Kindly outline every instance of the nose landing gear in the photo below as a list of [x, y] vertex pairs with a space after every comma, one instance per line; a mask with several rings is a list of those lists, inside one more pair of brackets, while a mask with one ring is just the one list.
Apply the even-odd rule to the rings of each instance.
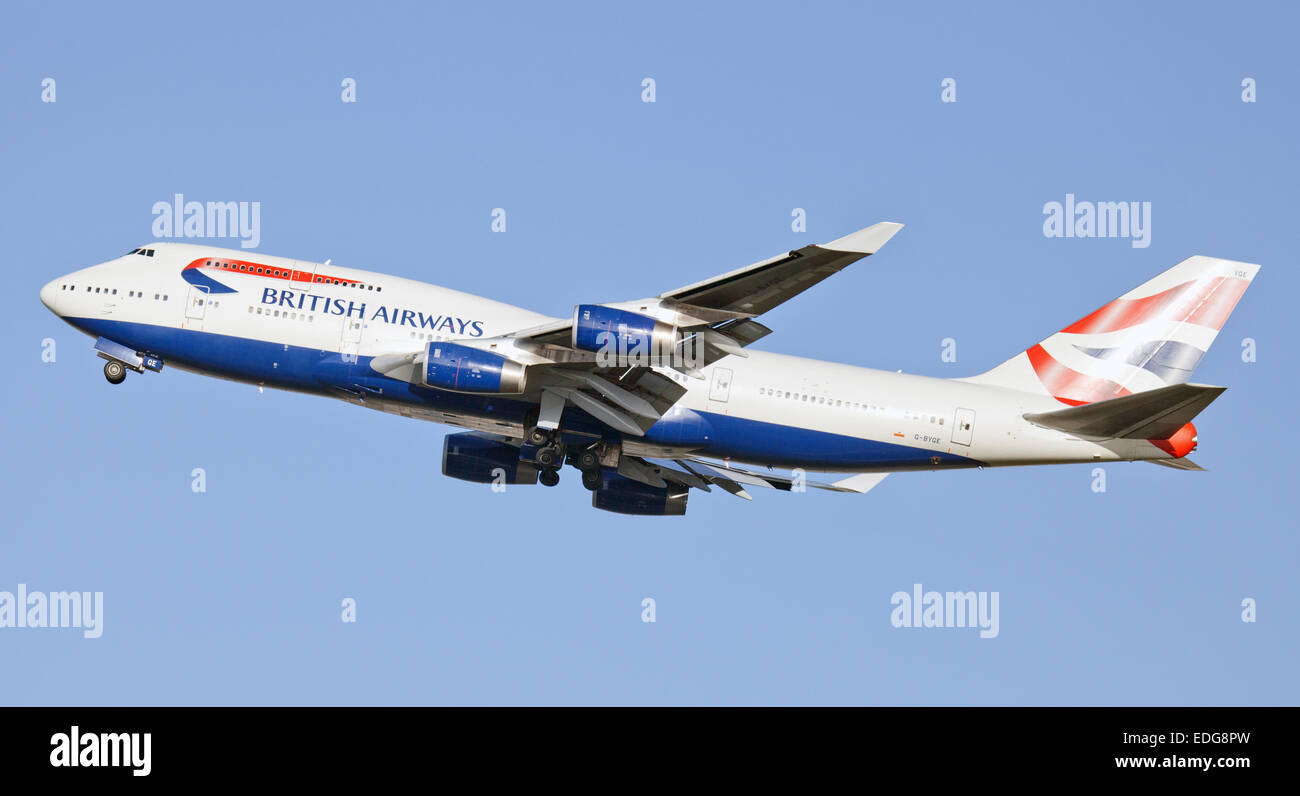
[[97, 356], [105, 360], [104, 373], [108, 382], [115, 385], [123, 382], [129, 369], [141, 374], [146, 371], [161, 372], [163, 365], [162, 358], [148, 352], [143, 352], [104, 337], [98, 337], [94, 346]]
[[108, 360], [104, 367], [104, 375], [108, 382], [115, 385], [123, 382], [126, 377], [126, 366], [121, 362], [114, 360]]

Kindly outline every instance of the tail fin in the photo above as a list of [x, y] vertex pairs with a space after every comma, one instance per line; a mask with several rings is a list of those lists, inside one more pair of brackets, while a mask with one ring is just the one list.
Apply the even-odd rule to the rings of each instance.
[[1007, 361], [970, 381], [1050, 395], [1066, 405], [1081, 405], [1186, 382], [1258, 271], [1258, 265], [1194, 255]]

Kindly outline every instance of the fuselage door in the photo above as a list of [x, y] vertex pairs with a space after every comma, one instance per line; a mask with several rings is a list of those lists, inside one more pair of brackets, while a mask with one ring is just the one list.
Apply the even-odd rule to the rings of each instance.
[[208, 311], [208, 290], [206, 285], [190, 285], [190, 297], [186, 298], [185, 311], [186, 321], [199, 321], [203, 320], [204, 313]]
[[959, 407], [955, 413], [951, 439], [953, 443], [969, 446], [972, 442], [973, 436], [973, 426], [975, 418], [975, 411]]
[[317, 264], [299, 261], [294, 261], [293, 266], [291, 282], [292, 288], [305, 293], [313, 292], [316, 275]]
[[711, 401], [724, 402], [728, 401], [733, 372], [728, 368], [715, 368], [713, 372], [713, 376], [711, 384], [709, 397]]
[[346, 359], [350, 357], [355, 362], [358, 355], [364, 327], [364, 318], [346, 314], [343, 318], [343, 326], [340, 351]]

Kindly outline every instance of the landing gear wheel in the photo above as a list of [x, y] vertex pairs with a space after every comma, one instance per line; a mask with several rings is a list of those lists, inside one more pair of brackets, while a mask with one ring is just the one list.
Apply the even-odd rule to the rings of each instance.
[[535, 426], [528, 432], [527, 438], [527, 442], [532, 445], [540, 447], [546, 445], [551, 442], [552, 436], [552, 431]]
[[115, 385], [123, 382], [126, 377], [126, 368], [121, 362], [115, 361], [107, 361], [104, 367], [104, 375], [108, 382]]
[[600, 470], [584, 470], [582, 473], [582, 483], [585, 488], [591, 491], [599, 489], [603, 479]]
[[585, 473], [594, 470], [598, 470], [600, 463], [600, 455], [595, 449], [585, 449], [579, 453], [577, 461], [578, 468]]
[[560, 463], [560, 455], [558, 449], [554, 446], [549, 446], [540, 449], [536, 455], [536, 461], [542, 468], [553, 469]]
[[541, 484], [548, 487], [552, 487], [558, 484], [560, 479], [558, 472], [554, 469], [549, 468], [541, 470], [539, 474], [539, 480]]

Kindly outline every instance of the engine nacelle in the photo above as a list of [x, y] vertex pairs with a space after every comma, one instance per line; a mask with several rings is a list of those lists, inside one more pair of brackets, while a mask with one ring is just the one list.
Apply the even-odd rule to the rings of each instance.
[[460, 344], [445, 342], [429, 342], [426, 347], [423, 374], [424, 385], [457, 392], [502, 394], [518, 394], [524, 391], [526, 370], [524, 365], [499, 354]]
[[653, 487], [617, 474], [611, 470], [606, 470], [600, 487], [592, 492], [592, 506], [598, 509], [629, 515], [677, 516], [685, 515], [689, 487], [673, 484], [665, 488]]
[[681, 337], [676, 327], [645, 315], [598, 305], [578, 305], [575, 309], [572, 337], [573, 348], [601, 353], [619, 364], [632, 364], [651, 365], [670, 362]]
[[520, 460], [518, 447], [471, 432], [445, 436], [442, 463], [442, 473], [453, 478], [481, 483], [534, 484], [538, 481], [538, 468], [533, 463]]

